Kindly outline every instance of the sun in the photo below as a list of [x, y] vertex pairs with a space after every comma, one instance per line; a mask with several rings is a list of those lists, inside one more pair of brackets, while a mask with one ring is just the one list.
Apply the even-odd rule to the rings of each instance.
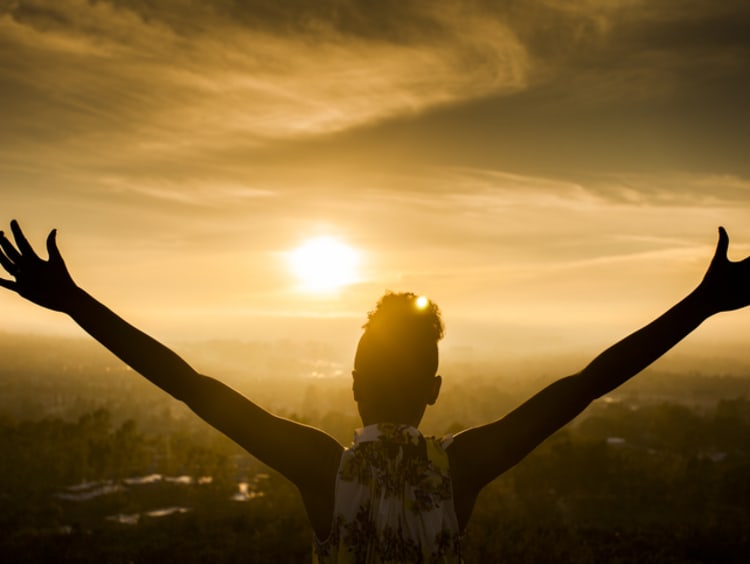
[[359, 252], [332, 236], [320, 236], [304, 241], [301, 245], [289, 252], [287, 256], [290, 268], [301, 284], [302, 289], [312, 292], [329, 292], [357, 281], [357, 269], [360, 259]]

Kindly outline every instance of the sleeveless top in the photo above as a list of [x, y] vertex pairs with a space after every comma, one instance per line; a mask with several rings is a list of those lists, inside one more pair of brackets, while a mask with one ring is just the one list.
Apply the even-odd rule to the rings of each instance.
[[452, 440], [450, 436], [440, 439], [425, 437], [413, 426], [380, 423], [368, 426], [355, 432], [354, 444], [343, 452], [337, 475], [332, 528], [329, 537], [322, 541], [315, 538], [313, 545], [313, 562], [317, 564], [338, 563], [368, 564], [373, 563], [460, 563], [460, 535], [453, 501], [452, 482], [446, 448]]

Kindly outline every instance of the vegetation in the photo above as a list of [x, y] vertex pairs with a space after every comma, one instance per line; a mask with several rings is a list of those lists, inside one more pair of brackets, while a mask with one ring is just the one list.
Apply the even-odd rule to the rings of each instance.
[[[181, 406], [103, 355], [63, 343], [56, 354], [48, 346], [27, 365], [10, 362], [0, 369], [0, 555], [2, 562], [309, 562], [311, 535], [298, 494], [287, 481], [267, 469]], [[750, 379], [741, 376], [653, 373], [644, 377], [648, 382], [594, 404], [581, 418], [552, 437], [519, 465], [491, 484], [480, 497], [465, 542], [466, 562], [747, 562], [750, 548]], [[259, 388], [260, 377], [234, 383], [254, 391], [287, 415], [317, 424], [346, 442], [357, 422], [346, 377], [310, 379], [299, 361], [268, 387]], [[469, 376], [446, 386], [444, 398], [426, 422], [427, 431], [442, 434], [498, 415], [542, 382], [511, 383], [493, 379], [484, 365], [463, 370]], [[277, 375], [284, 372], [260, 350], [253, 350], [265, 370]], [[288, 390], [285, 404], [277, 398], [280, 389]]]

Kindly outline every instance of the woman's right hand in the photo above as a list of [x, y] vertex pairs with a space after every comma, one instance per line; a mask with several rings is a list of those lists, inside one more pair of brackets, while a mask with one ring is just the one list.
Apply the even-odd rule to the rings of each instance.
[[0, 230], [0, 264], [15, 280], [0, 279], [0, 285], [13, 291], [28, 300], [43, 307], [58, 311], [64, 311], [78, 288], [69, 273], [56, 244], [56, 230], [52, 229], [47, 238], [48, 261], [40, 258], [29, 243], [17, 222], [13, 220], [11, 225], [15, 246]]

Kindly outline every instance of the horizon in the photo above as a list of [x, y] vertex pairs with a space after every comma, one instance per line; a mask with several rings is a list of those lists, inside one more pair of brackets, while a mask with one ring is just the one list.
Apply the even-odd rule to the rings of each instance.
[[[175, 340], [166, 343], [197, 369], [222, 380], [229, 378], [239, 381], [258, 378], [257, 363], [267, 367], [286, 362], [310, 368], [309, 373], [296, 369], [284, 377], [301, 377], [350, 380], [358, 335], [349, 342], [333, 341], [319, 338], [291, 339], [283, 334], [277, 338], [266, 334], [265, 338], [248, 339], [235, 337]], [[488, 346], [441, 342], [439, 372], [449, 381], [462, 381], [469, 372], [480, 371], [488, 381], [555, 379], [571, 374], [585, 367], [604, 348], [588, 341], [581, 348], [564, 347], [547, 347], [540, 350], [515, 350], [499, 351]], [[750, 378], [750, 358], [742, 339], [694, 339], [688, 346], [676, 347], [645, 370], [660, 374], [683, 375], [725, 376]], [[34, 364], [44, 363], [46, 347], [61, 344], [66, 349], [49, 348], [51, 362], [60, 363], [61, 354], [80, 359], [85, 358], [111, 368], [126, 366], [102, 346], [83, 334], [49, 334], [0, 331], [0, 348], [9, 347], [16, 353], [12, 366], [21, 369], [24, 365], [24, 347], [37, 347]], [[273, 380], [282, 374], [268, 374], [260, 378]], [[634, 377], [636, 384], [649, 376]], [[283, 361], [290, 356], [296, 360]]]
[[[748, 8], [744, 2], [696, 2], [686, 11], [676, 3], [620, 2], [606, 4], [541, 2], [510, 10], [486, 3], [444, 2], [438, 8], [414, 2], [365, 8], [354, 2], [295, 5], [293, 10], [252, 2], [232, 6], [216, 1], [183, 10], [179, 3], [17, 1], [0, 12], [0, 78], [3, 93], [0, 159], [1, 229], [15, 217], [40, 253], [48, 230], [58, 228], [58, 243], [76, 282], [139, 328], [169, 340], [265, 337], [303, 339], [309, 333], [334, 342], [349, 343], [384, 290], [413, 291], [437, 302], [447, 318], [447, 346], [508, 351], [512, 355], [535, 351], [598, 351], [664, 312], [698, 284], [713, 254], [719, 224], [728, 228], [732, 260], [750, 254], [750, 167], [744, 150], [750, 143]], [[300, 281], [287, 262], [291, 253], [320, 238], [332, 238], [357, 258], [339, 281]], [[2, 292], [3, 331], [77, 335], [73, 323]], [[708, 323], [679, 348], [709, 350], [749, 332], [748, 315], [729, 314]]]

